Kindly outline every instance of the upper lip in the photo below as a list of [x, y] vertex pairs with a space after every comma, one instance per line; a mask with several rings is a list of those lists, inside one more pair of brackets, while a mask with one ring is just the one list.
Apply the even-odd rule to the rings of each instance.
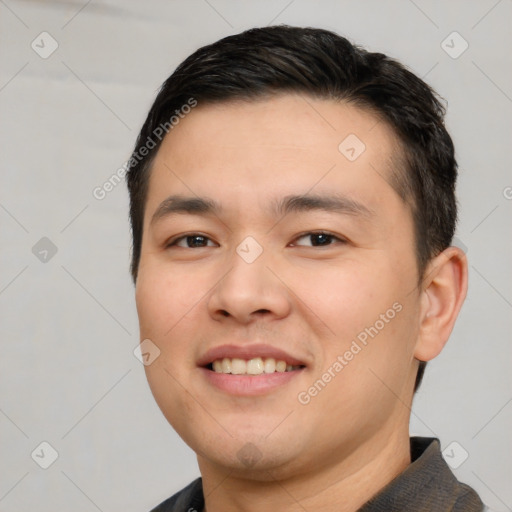
[[258, 357], [265, 358], [273, 358], [276, 360], [283, 360], [288, 364], [294, 366], [305, 366], [304, 362], [281, 349], [269, 345], [261, 344], [243, 345], [241, 346], [237, 345], [227, 344], [211, 348], [198, 359], [198, 366], [206, 366], [219, 359], [228, 358], [236, 358], [250, 360]]

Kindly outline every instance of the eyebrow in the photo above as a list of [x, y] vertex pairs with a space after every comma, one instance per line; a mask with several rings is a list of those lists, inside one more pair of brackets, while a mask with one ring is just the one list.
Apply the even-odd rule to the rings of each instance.
[[[368, 218], [375, 216], [375, 212], [361, 203], [351, 198], [338, 194], [321, 195], [315, 194], [306, 194], [304, 195], [291, 195], [271, 201], [271, 211], [276, 216], [284, 216], [290, 213], [297, 213], [306, 211], [317, 210], [364, 217]], [[188, 197], [180, 195], [171, 195], [158, 206], [151, 219], [150, 225], [154, 224], [163, 218], [178, 214], [185, 214], [206, 216], [210, 215], [219, 216], [222, 212], [222, 206], [213, 199], [206, 197]]]

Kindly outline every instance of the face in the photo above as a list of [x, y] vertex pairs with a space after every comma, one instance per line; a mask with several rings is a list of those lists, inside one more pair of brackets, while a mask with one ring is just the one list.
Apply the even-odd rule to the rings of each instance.
[[362, 449], [372, 450], [398, 431], [407, 432], [409, 411], [403, 404], [410, 401], [417, 366], [413, 354], [418, 333], [419, 295], [415, 287], [418, 279], [411, 211], [388, 183], [396, 141], [390, 129], [371, 114], [349, 104], [284, 94], [269, 100], [196, 107], [166, 136], [157, 154], [150, 176], [136, 294], [141, 340], [149, 339], [158, 358], [145, 367], [151, 390], [166, 419], [197, 454], [201, 463], [245, 471], [263, 479], [267, 473], [292, 475], [352, 457]]

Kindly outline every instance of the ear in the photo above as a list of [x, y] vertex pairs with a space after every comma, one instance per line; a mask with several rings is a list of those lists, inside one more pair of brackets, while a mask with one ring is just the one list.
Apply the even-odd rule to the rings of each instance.
[[419, 334], [413, 357], [421, 361], [428, 361], [436, 357], [444, 347], [451, 333], [457, 317], [467, 293], [468, 273], [467, 259], [464, 253], [460, 248], [452, 246], [443, 251], [430, 262], [426, 269], [422, 285]]

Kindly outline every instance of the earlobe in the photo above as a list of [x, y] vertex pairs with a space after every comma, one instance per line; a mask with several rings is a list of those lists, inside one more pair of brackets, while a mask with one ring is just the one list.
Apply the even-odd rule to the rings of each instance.
[[414, 354], [415, 358], [421, 361], [428, 361], [436, 357], [444, 347], [452, 331], [457, 317], [467, 293], [467, 283], [468, 279], [467, 260], [463, 251], [457, 247], [449, 247], [433, 259], [426, 269], [422, 287], [421, 306], [419, 321], [419, 334]]

